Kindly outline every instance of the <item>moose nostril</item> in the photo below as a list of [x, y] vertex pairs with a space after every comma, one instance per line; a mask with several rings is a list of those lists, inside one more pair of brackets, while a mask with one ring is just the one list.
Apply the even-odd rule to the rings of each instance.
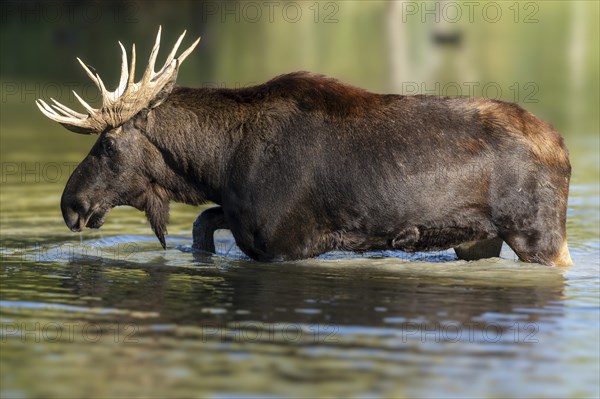
[[76, 232], [81, 231], [80, 222], [79, 224], [80, 215], [71, 208], [67, 207], [69, 208], [63, 209], [63, 217], [66, 224], [68, 228], [72, 231]]
[[84, 227], [81, 222], [85, 217], [88, 208], [86, 201], [73, 201], [63, 199], [61, 204], [61, 208], [63, 216], [65, 223], [70, 230], [74, 232], [80, 232]]

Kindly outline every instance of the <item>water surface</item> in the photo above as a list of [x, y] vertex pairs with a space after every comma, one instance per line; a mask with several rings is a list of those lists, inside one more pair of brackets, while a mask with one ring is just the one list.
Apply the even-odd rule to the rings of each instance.
[[[259, 396], [494, 397], [599, 397], [599, 215], [597, 153], [589, 153], [590, 142], [571, 148], [574, 170], [569, 207], [569, 244], [575, 265], [567, 269], [520, 263], [506, 246], [501, 258], [472, 262], [458, 261], [452, 252], [408, 255], [400, 252], [364, 254], [332, 253], [306, 261], [272, 264], [249, 261], [239, 252], [227, 232], [218, 232], [218, 256], [209, 257], [191, 254], [191, 224], [201, 208], [173, 206], [167, 250], [162, 250], [141, 213], [127, 208], [112, 210], [103, 229], [73, 235], [64, 225], [58, 206], [70, 165], [60, 167], [61, 175], [54, 178], [47, 169], [50, 163], [77, 162], [85, 151], [56, 146], [34, 173], [36, 158], [22, 158], [23, 152], [3, 152], [3, 164], [16, 163], [18, 173], [4, 171], [1, 196], [0, 338], [3, 347], [0, 356], [2, 397], [126, 397]], [[8, 141], [14, 150], [28, 135]]]

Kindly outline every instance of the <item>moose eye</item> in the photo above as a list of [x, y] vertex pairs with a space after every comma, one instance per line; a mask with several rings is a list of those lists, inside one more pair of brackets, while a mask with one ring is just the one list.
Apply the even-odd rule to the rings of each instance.
[[104, 151], [107, 156], [111, 156], [114, 154], [115, 150], [115, 145], [114, 140], [110, 139], [105, 139], [103, 142], [103, 147]]

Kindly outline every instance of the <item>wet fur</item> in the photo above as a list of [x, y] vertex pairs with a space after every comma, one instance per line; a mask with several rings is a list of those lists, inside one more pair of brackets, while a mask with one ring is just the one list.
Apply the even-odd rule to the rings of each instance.
[[[560, 135], [550, 126], [515, 104], [492, 100], [423, 96], [378, 95], [319, 75], [296, 73], [278, 77], [264, 84], [244, 89], [196, 89], [176, 87], [163, 104], [143, 115], [136, 125], [159, 151], [162, 167], [153, 178], [160, 191], [147, 204], [146, 213], [159, 239], [165, 233], [169, 199], [195, 205], [209, 200], [221, 206], [222, 216], [240, 248], [252, 258], [269, 261], [311, 257], [333, 249], [360, 251], [393, 248], [414, 251], [446, 249], [468, 242], [501, 237], [526, 261], [554, 264], [566, 239], [565, 221], [570, 172], [567, 150]], [[149, 169], [154, 160], [146, 155]]]

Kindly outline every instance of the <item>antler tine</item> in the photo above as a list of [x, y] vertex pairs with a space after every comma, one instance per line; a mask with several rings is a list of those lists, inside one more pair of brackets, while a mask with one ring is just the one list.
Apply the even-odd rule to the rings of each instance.
[[53, 110], [56, 117], [60, 117], [65, 122], [69, 121], [68, 122], [72, 124], [79, 124], [85, 121], [85, 116], [83, 120], [82, 119], [77, 117], [70, 114], [66, 111], [59, 107], [55, 105], [51, 105], [45, 104]]
[[143, 85], [150, 81], [154, 74], [154, 68], [157, 55], [159, 50], [160, 45], [161, 29], [160, 25], [159, 28], [155, 43], [150, 55], [148, 65], [142, 79]]
[[44, 101], [41, 99], [38, 100], [46, 111], [48, 113], [54, 116], [55, 117], [60, 116], [53, 108]]
[[36, 100], [36, 104], [42, 113], [49, 118], [60, 123], [68, 123], [76, 125], [81, 123], [81, 120], [75, 118], [69, 117], [64, 116], [59, 114], [46, 103], [42, 99]]
[[50, 108], [51, 106], [54, 111], [55, 109], [56, 114], [63, 117], [76, 119], [78, 120], [80, 119], [76, 117], [63, 110], [59, 107], [55, 105], [51, 104], [49, 104]]
[[168, 56], [163, 67], [161, 69], [157, 74], [157, 75], [161, 75], [170, 65], [173, 60], [178, 49], [186, 33], [186, 31], [184, 31], [180, 36], [174, 46], [172, 50]]
[[96, 114], [94, 113], [98, 110], [96, 110], [93, 108], [85, 101], [73, 90], [74, 91], [72, 91], [76, 98], [86, 109], [90, 115]]
[[131, 87], [135, 84], [134, 80], [136, 61], [136, 59], [135, 42], [132, 46], [132, 56], [131, 60], [130, 69], [129, 79], [127, 85], [128, 90]]
[[84, 62], [78, 57], [77, 58], [76, 58], [78, 61], [79, 62], [86, 73], [94, 83], [95, 83], [99, 90], [101, 90], [101, 88], [98, 82], [97, 75], [96, 73], [96, 75], [92, 73]]
[[53, 98], [49, 98], [54, 104], [54, 108], [58, 107], [63, 113], [67, 113], [68, 115], [69, 116], [80, 119], [83, 119], [87, 117], [87, 115], [82, 114], [75, 111], [65, 106], [57, 101]]
[[68, 129], [76, 133], [83, 134], [91, 134], [100, 132], [101, 126], [86, 117], [83, 119], [63, 116], [59, 114], [42, 100], [36, 100], [36, 104], [40, 110], [46, 117], [59, 123]]
[[105, 86], [98, 73], [93, 74], [81, 59], [77, 57], [77, 59], [85, 71], [88, 75], [95, 83], [98, 88], [101, 92], [103, 99], [103, 104], [109, 104], [117, 99], [110, 98], [112, 97], [111, 93], [107, 91]]
[[201, 37], [199, 37], [188, 49], [177, 58], [178, 63], [181, 64], [194, 49], [197, 46], [201, 39]]
[[56, 115], [56, 112], [47, 104], [41, 99], [37, 99], [39, 100], [36, 100], [36, 104], [42, 113], [53, 120]]
[[115, 98], [120, 97], [124, 93], [127, 86], [128, 78], [127, 56], [126, 51], [124, 47], [120, 41], [118, 43], [122, 51], [122, 59], [121, 74], [119, 84], [115, 92]]
[[113, 102], [116, 101], [116, 97], [115, 99], [111, 98], [112, 97], [112, 93], [108, 92], [104, 84], [99, 75], [100, 74], [96, 74], [96, 78], [98, 83], [99, 91], [100, 89], [103, 101], [103, 106], [105, 105], [109, 105]]

